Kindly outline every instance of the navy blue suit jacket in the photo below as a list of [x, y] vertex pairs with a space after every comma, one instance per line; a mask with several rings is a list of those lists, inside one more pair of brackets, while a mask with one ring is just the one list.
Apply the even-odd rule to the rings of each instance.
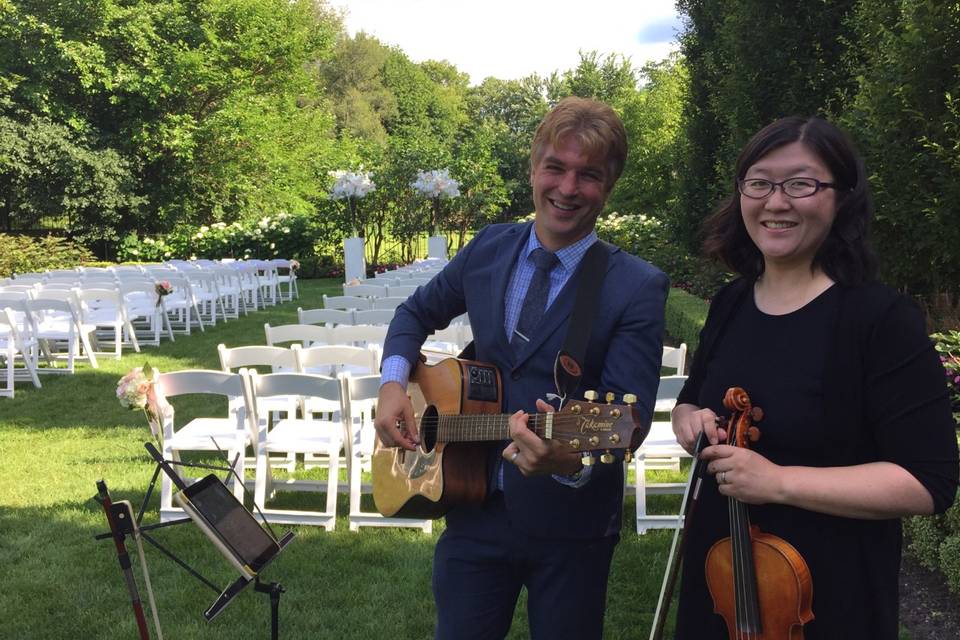
[[[553, 380], [553, 362], [563, 343], [575, 297], [576, 272], [545, 313], [531, 340], [515, 353], [504, 332], [505, 294], [518, 254], [527, 241], [531, 223], [488, 225], [448, 263], [444, 270], [398, 307], [384, 346], [383, 358], [399, 355], [415, 364], [425, 338], [434, 330], [446, 327], [453, 318], [467, 312], [473, 333], [477, 359], [498, 366], [504, 380], [504, 412], [535, 411], [535, 400], [555, 391]], [[587, 388], [616, 394], [635, 393], [643, 422], [650, 422], [659, 378], [668, 279], [662, 272], [640, 259], [611, 246], [607, 274], [602, 285], [585, 358], [579, 397]], [[525, 477], [512, 465], [504, 465], [504, 498], [513, 524], [532, 535], [569, 538], [599, 537], [619, 532], [623, 497], [623, 464], [597, 464], [588, 483], [579, 489], [563, 485], [550, 476]], [[448, 514], [448, 527], [454, 524], [461, 515], [459, 507]]]

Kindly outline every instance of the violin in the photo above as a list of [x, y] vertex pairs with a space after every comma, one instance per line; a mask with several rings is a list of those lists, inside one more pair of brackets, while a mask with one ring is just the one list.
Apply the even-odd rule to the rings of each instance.
[[[708, 552], [705, 563], [706, 579], [716, 612], [725, 619], [731, 640], [803, 640], [803, 626], [814, 618], [812, 610], [812, 580], [808, 566], [797, 550], [786, 541], [774, 535], [762, 532], [757, 526], [750, 524], [747, 506], [731, 497], [729, 501], [730, 536], [715, 543]], [[738, 447], [747, 447], [760, 438], [760, 431], [754, 424], [762, 419], [762, 409], [751, 405], [750, 398], [742, 388], [732, 387], [726, 392], [723, 403], [731, 413], [726, 426], [727, 444]]]

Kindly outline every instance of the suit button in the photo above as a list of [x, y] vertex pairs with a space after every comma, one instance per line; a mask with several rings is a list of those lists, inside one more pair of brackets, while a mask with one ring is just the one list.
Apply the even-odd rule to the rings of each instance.
[[513, 371], [511, 375], [511, 379], [515, 381], [517, 381], [521, 379], [521, 375], [520, 371]]

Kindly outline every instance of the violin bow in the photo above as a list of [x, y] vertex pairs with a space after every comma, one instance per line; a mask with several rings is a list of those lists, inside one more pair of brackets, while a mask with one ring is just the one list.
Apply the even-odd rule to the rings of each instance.
[[707, 444], [705, 434], [701, 431], [696, 442], [693, 465], [690, 472], [688, 483], [685, 489], [678, 518], [673, 537], [667, 564], [649, 639], [654, 640], [661, 640], [674, 589], [679, 568], [686, 542], [687, 528], [691, 522], [703, 477], [705, 466], [699, 458], [699, 454]]

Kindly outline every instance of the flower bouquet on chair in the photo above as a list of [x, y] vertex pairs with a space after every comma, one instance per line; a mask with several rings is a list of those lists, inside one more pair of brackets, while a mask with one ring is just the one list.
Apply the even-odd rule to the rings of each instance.
[[153, 436], [161, 450], [163, 437], [162, 420], [169, 406], [162, 394], [157, 389], [156, 384], [159, 378], [159, 371], [155, 368], [146, 363], [141, 367], [136, 367], [120, 379], [117, 386], [116, 395], [121, 405], [132, 410], [142, 410], [147, 418]]

